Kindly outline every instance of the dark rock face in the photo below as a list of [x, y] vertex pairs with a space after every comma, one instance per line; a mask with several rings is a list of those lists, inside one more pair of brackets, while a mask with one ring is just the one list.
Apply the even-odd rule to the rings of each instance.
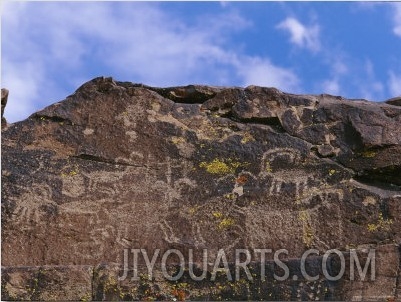
[[1, 127], [3, 128], [7, 126], [7, 122], [5, 118], [3, 117], [5, 108], [7, 103], [9, 91], [7, 89], [3, 88], [1, 90]]
[[[50, 106], [21, 122], [13, 124], [2, 131], [2, 279], [3, 299], [140, 300], [148, 299], [269, 300], [395, 300], [401, 297], [400, 271], [401, 185], [401, 108], [390, 104], [345, 99], [328, 95], [295, 95], [264, 87], [231, 88], [199, 86], [156, 88], [104, 78], [96, 78], [82, 86], [64, 101]], [[187, 260], [190, 250], [194, 252], [194, 263], [202, 265], [202, 250], [208, 249], [208, 276], [202, 281], [191, 280], [186, 269], [179, 281], [168, 281], [161, 273], [160, 262], [156, 262], [153, 279], [146, 277], [146, 260], [138, 256], [139, 280], [131, 280], [132, 270], [127, 279], [119, 281], [126, 251], [132, 258], [133, 249], [143, 249], [150, 256], [159, 248], [160, 256], [172, 249], [180, 251]], [[376, 258], [375, 280], [351, 280], [349, 264], [342, 279], [332, 281], [322, 273], [322, 256], [330, 249], [338, 249], [347, 260], [355, 253], [360, 256], [362, 266], [369, 262], [365, 250], [374, 249]], [[211, 280], [212, 269], [221, 248], [225, 252], [231, 273], [235, 271], [236, 250], [243, 249], [251, 252], [250, 271], [255, 278], [252, 282], [245, 278], [230, 282], [225, 273]], [[274, 274], [283, 275], [272, 255], [281, 248], [289, 251], [285, 259], [291, 278], [277, 282]], [[303, 256], [311, 248], [321, 254], [306, 261], [310, 275], [320, 275], [318, 279], [310, 281], [298, 271]], [[333, 276], [340, 271], [338, 260], [333, 253], [325, 263]], [[261, 255], [256, 249], [271, 249], [264, 262], [266, 281], [261, 278]], [[177, 269], [178, 260], [171, 256], [167, 262], [170, 269]]]
[[401, 106], [401, 96], [397, 96], [399, 97], [395, 97], [390, 99], [384, 102], [391, 105], [400, 106]]

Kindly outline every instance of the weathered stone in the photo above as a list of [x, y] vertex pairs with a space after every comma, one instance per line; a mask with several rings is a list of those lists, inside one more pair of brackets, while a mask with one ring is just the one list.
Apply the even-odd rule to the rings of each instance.
[[5, 108], [8, 100], [9, 91], [7, 89], [3, 88], [1, 90], [1, 125], [2, 129], [7, 126], [7, 122], [5, 118], [3, 117]]
[[[360, 263], [361, 270], [364, 270], [367, 260], [376, 262], [374, 263], [375, 269], [372, 276], [372, 264], [370, 264], [370, 269], [367, 270], [364, 281], [355, 268], [354, 281], [350, 279], [350, 271], [346, 270], [344, 277], [338, 287], [342, 288], [346, 295], [342, 298], [348, 301], [390, 301], [395, 300], [400, 297], [396, 292], [396, 287], [400, 272], [400, 252], [399, 245], [393, 244], [385, 244], [374, 247], [374, 253], [375, 257], [370, 259], [368, 253], [372, 251], [371, 247], [361, 247], [354, 250]], [[345, 262], [349, 264], [350, 258], [350, 253], [345, 254]], [[355, 267], [359, 264], [354, 262]]]
[[[24, 121], [12, 124], [2, 132], [2, 264], [8, 272], [19, 267], [68, 266], [83, 265], [93, 267], [91, 299], [189, 299], [316, 300], [350, 299], [359, 295], [365, 300], [374, 299], [373, 289], [380, 288], [380, 295], [398, 298], [399, 278], [399, 251], [401, 223], [401, 108], [392, 105], [323, 95], [295, 95], [264, 87], [230, 88], [192, 85], [183, 87], [157, 88], [105, 78], [96, 78], [80, 87], [73, 95], [34, 114]], [[208, 249], [207, 279], [201, 282], [190, 280], [186, 271], [179, 282], [169, 282], [164, 279], [158, 262], [151, 282], [118, 280], [124, 260], [124, 251], [143, 249], [150, 257], [158, 248], [160, 256], [170, 249], [180, 250], [187, 260], [190, 250], [194, 252], [194, 263], [202, 264], [202, 249]], [[321, 258], [326, 250], [337, 249], [347, 255], [351, 249], [366, 244], [381, 251], [377, 261], [380, 265], [378, 282], [358, 280], [351, 283], [344, 280], [333, 282], [321, 276]], [[231, 269], [235, 262], [237, 248], [252, 252], [251, 267], [257, 281], [249, 282], [243, 278], [237, 283], [228, 283], [224, 275], [217, 281], [209, 281], [219, 249], [224, 249]], [[319, 261], [308, 260], [307, 268], [321, 277], [315, 283], [303, 280], [299, 274], [300, 257], [311, 247], [320, 252]], [[274, 251], [288, 249], [287, 263], [291, 274], [289, 279], [279, 282], [273, 278], [273, 272], [282, 275], [283, 271], [272, 264]], [[269, 275], [266, 282], [260, 282], [260, 259], [254, 249], [273, 249], [266, 259]], [[19, 286], [5, 280], [6, 291], [17, 293]], [[331, 273], [338, 271], [339, 263], [333, 258], [329, 265]], [[168, 257], [170, 269], [177, 269], [178, 258]], [[36, 298], [21, 290], [16, 297], [23, 299]], [[137, 264], [144, 268], [147, 262], [139, 256]], [[72, 290], [71, 299], [82, 294], [80, 290]]]
[[20, 300], [67, 301], [88, 301], [92, 299], [92, 288], [93, 268], [89, 266], [42, 266], [40, 267], [14, 267], [2, 268], [2, 300]]
[[386, 101], [385, 102], [385, 103], [396, 106], [401, 106], [401, 96], [397, 96], [399, 97], [395, 97], [390, 99]]
[[[244, 273], [239, 280], [228, 281], [226, 273], [220, 272], [216, 275], [216, 279], [211, 281], [211, 273], [206, 274], [205, 280], [194, 282], [186, 269], [179, 282], [167, 280], [163, 275], [160, 267], [155, 269], [156, 273], [151, 277], [144, 273], [138, 275], [138, 280], [134, 281], [130, 278], [133, 274], [132, 270], [128, 272], [129, 279], [119, 280], [121, 276], [121, 266], [115, 265], [101, 265], [95, 269], [93, 286], [94, 292], [93, 299], [102, 301], [125, 300], [139, 300], [143, 301], [152, 300], [249, 300], [273, 300], [277, 301], [288, 300], [327, 300], [335, 300], [341, 297], [340, 289], [335, 287], [338, 282], [329, 282], [323, 278], [322, 257], [309, 257], [306, 262], [308, 269], [308, 275], [321, 277], [313, 281], [307, 281], [303, 276], [300, 269], [300, 259], [282, 260], [287, 266], [292, 277], [288, 280], [280, 282], [274, 279], [274, 274], [282, 275], [282, 271], [275, 266], [272, 260], [265, 262], [265, 280], [256, 279], [249, 282]], [[254, 276], [260, 275], [260, 264], [250, 264], [249, 271]], [[229, 268], [231, 276], [235, 276], [235, 266], [230, 263]], [[202, 275], [199, 267], [195, 272], [198, 276]], [[139, 271], [146, 272], [146, 268], [141, 267]], [[171, 272], [178, 267], [170, 267]]]

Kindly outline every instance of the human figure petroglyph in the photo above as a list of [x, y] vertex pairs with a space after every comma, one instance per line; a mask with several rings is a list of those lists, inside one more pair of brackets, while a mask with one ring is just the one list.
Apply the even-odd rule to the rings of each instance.
[[31, 190], [23, 193], [15, 202], [16, 206], [13, 212], [13, 218], [17, 223], [26, 224], [24, 223], [30, 224], [30, 222], [40, 223], [45, 208], [50, 205], [55, 207], [59, 206], [52, 200], [52, 189], [50, 185], [44, 184], [36, 184], [36, 183], [32, 185]]

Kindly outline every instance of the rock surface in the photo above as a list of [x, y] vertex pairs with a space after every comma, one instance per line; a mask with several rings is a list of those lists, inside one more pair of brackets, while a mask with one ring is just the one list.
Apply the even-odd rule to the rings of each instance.
[[[71, 96], [34, 114], [24, 121], [9, 125], [2, 134], [2, 298], [18, 300], [92, 300], [130, 299], [287, 300], [335, 300], [394, 301], [401, 298], [400, 264], [401, 220], [401, 107], [389, 104], [347, 99], [328, 95], [298, 95], [283, 93], [276, 89], [251, 86], [245, 88], [190, 85], [185, 87], [157, 88], [101, 77], [84, 84]], [[154, 274], [150, 280], [142, 273], [139, 281], [128, 279], [118, 281], [122, 273], [125, 252], [131, 249], [144, 249], [150, 256], [158, 248], [161, 254], [174, 248], [187, 257], [190, 250], [195, 252], [194, 263], [201, 264], [201, 250], [208, 249], [208, 277], [202, 281], [191, 280], [186, 271], [179, 281], [170, 281], [163, 277], [157, 262]], [[330, 249], [338, 249], [348, 260], [353, 250], [363, 258], [367, 249], [376, 250], [376, 281], [349, 280], [349, 265], [343, 278], [331, 282], [321, 271], [322, 255]], [[230, 283], [224, 274], [212, 281], [209, 277], [220, 248], [225, 251], [230, 268], [234, 273], [235, 249], [245, 249], [252, 253], [251, 271], [255, 278], [252, 282], [244, 278]], [[278, 282], [273, 275], [277, 270], [272, 254], [281, 249], [288, 250], [287, 264], [291, 278]], [[307, 280], [298, 272], [303, 253], [313, 248], [321, 254], [307, 260], [307, 267], [320, 276], [316, 281]], [[260, 279], [260, 256], [254, 249], [273, 249], [266, 257], [266, 281]], [[327, 266], [333, 276], [338, 271], [338, 259], [331, 254]], [[169, 269], [177, 269], [177, 259], [169, 257]], [[146, 272], [144, 258], [138, 257], [138, 265]]]
[[384, 102], [391, 105], [400, 106], [401, 106], [401, 96], [397, 96], [399, 97], [395, 97], [390, 99]]
[[3, 117], [5, 108], [7, 103], [9, 91], [7, 89], [3, 88], [1, 90], [1, 127], [3, 128], [7, 126], [7, 122], [5, 118]]

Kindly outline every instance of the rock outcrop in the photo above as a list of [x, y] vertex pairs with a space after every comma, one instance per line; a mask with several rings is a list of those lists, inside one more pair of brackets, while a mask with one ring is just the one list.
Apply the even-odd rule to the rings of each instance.
[[399, 97], [395, 97], [390, 99], [384, 102], [391, 105], [400, 106], [401, 106], [401, 96], [397, 96]]
[[7, 122], [5, 118], [3, 117], [5, 108], [7, 103], [9, 91], [7, 89], [3, 88], [1, 90], [1, 127], [3, 128], [7, 126]]
[[[245, 88], [197, 86], [157, 88], [101, 77], [84, 84], [73, 95], [34, 114], [24, 121], [9, 125], [2, 134], [2, 298], [20, 300], [109, 300], [182, 299], [235, 300], [351, 300], [394, 301], [401, 298], [400, 263], [401, 219], [401, 107], [390, 104], [348, 99], [329, 95], [297, 95], [284, 93], [276, 89], [252, 86]], [[241, 267], [241, 277], [230, 282], [226, 268], [235, 276], [237, 252], [242, 250], [243, 256], [250, 256], [249, 269], [253, 281]], [[203, 252], [206, 248], [208, 255], [207, 275], [202, 281], [193, 280], [188, 269], [189, 254], [193, 253], [197, 276], [202, 274]], [[159, 249], [153, 274], [149, 279], [145, 253], [150, 257]], [[365, 279], [351, 262], [359, 254], [360, 268], [370, 268]], [[224, 259], [219, 251], [224, 251], [229, 266], [216, 271], [213, 264]], [[183, 275], [177, 280], [169, 280], [163, 272], [163, 254], [168, 273]], [[306, 259], [306, 268], [311, 279], [301, 272], [306, 250], [315, 253]], [[136, 254], [139, 273], [137, 281], [131, 265]], [[181, 271], [178, 265], [181, 252], [188, 266]], [[123, 278], [126, 257], [130, 264], [127, 278]], [[264, 260], [259, 249], [271, 249]], [[280, 262], [273, 256], [284, 249], [289, 253], [281, 253]], [[288, 268], [288, 278], [276, 278], [286, 273], [282, 263]], [[358, 276], [352, 281], [352, 266]], [[342, 257], [347, 264], [342, 271]], [[341, 279], [329, 278], [341, 274]]]

